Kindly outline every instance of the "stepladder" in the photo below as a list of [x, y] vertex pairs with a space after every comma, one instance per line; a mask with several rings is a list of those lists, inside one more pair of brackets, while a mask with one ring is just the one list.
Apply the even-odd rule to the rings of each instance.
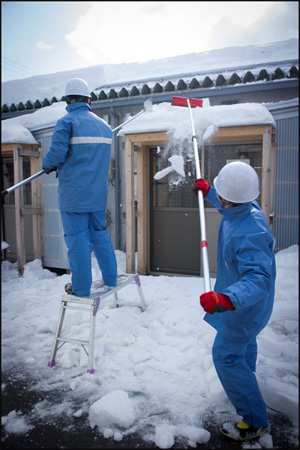
[[[95, 372], [94, 365], [94, 353], [95, 339], [96, 319], [100, 304], [103, 300], [110, 296], [113, 296], [113, 301], [111, 307], [128, 306], [135, 306], [141, 308], [142, 312], [146, 310], [146, 304], [141, 284], [139, 275], [118, 275], [117, 284], [115, 287], [106, 286], [103, 281], [95, 280], [92, 286], [90, 296], [86, 297], [79, 297], [74, 295], [64, 294], [62, 297], [58, 321], [52, 346], [50, 359], [48, 363], [48, 367], [54, 367], [56, 364], [56, 359], [57, 353], [64, 344], [69, 343], [82, 346], [88, 357], [88, 367], [87, 372], [91, 374]], [[63, 327], [67, 309], [70, 310], [89, 313], [89, 338], [85, 340], [75, 338], [63, 334]], [[135, 283], [138, 291], [139, 301], [135, 302], [121, 301], [118, 296], [118, 291], [124, 288], [131, 283]]]

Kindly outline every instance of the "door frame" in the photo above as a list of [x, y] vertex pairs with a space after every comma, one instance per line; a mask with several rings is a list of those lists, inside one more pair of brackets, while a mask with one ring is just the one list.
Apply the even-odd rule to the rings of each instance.
[[[137, 133], [125, 135], [125, 188], [126, 218], [126, 273], [136, 273], [135, 251], [137, 247], [137, 273], [142, 274], [149, 274], [149, 210], [150, 206], [149, 183], [149, 162], [148, 147], [159, 146], [165, 146], [168, 140], [167, 132], [150, 132], [145, 133]], [[262, 171], [261, 204], [262, 209], [271, 227], [272, 226], [273, 210], [273, 204], [275, 153], [275, 128], [271, 125], [251, 125], [247, 126], [227, 127], [218, 128], [213, 137], [212, 143], [242, 143], [252, 141], [262, 142]], [[135, 207], [135, 193], [136, 191], [137, 209]], [[136, 164], [136, 181], [134, 176], [135, 171]]]

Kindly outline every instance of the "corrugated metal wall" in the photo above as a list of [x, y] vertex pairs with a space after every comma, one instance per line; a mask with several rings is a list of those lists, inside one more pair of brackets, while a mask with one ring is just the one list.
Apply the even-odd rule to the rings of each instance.
[[298, 232], [299, 221], [298, 216], [299, 210], [298, 206], [299, 198], [299, 191], [298, 180], [299, 174], [298, 157], [299, 149], [298, 145], [299, 141], [298, 132], [298, 112], [291, 114], [291, 116], [280, 114], [272, 111], [277, 126], [276, 135], [275, 179], [274, 194], [274, 209], [275, 215], [273, 225], [273, 230], [276, 241], [276, 251], [280, 250], [299, 243]]

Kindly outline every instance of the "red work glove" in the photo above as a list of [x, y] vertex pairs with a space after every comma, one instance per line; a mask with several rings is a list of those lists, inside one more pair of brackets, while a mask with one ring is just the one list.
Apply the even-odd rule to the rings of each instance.
[[210, 189], [210, 184], [205, 180], [201, 178], [196, 180], [195, 185], [193, 190], [196, 195], [198, 195], [198, 191], [201, 190], [204, 198], [206, 197]]
[[205, 293], [200, 296], [200, 303], [206, 313], [212, 314], [216, 312], [222, 312], [235, 309], [229, 297], [225, 295], [211, 291], [206, 293]]

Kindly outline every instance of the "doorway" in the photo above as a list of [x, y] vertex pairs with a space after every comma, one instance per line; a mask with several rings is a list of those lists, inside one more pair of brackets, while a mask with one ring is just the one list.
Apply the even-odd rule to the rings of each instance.
[[[155, 180], [153, 176], [170, 165], [168, 159], [169, 155], [161, 147], [149, 147], [150, 165], [150, 221], [149, 244], [149, 273], [153, 274], [164, 273], [202, 276], [200, 244], [200, 226], [198, 200], [193, 190], [196, 174], [194, 158], [184, 158], [184, 166], [185, 178], [174, 171], [159, 179]], [[225, 164], [234, 160], [243, 160], [251, 165], [256, 170], [261, 183], [262, 167], [262, 143], [247, 143], [243, 144], [231, 143], [233, 144], [210, 145], [202, 149], [201, 162], [202, 160], [201, 175], [212, 184], [214, 179]], [[217, 264], [216, 259], [217, 249], [218, 229], [221, 217], [217, 209], [212, 206], [209, 202], [205, 201], [206, 233], [207, 235], [210, 271], [212, 277], [216, 276]]]

